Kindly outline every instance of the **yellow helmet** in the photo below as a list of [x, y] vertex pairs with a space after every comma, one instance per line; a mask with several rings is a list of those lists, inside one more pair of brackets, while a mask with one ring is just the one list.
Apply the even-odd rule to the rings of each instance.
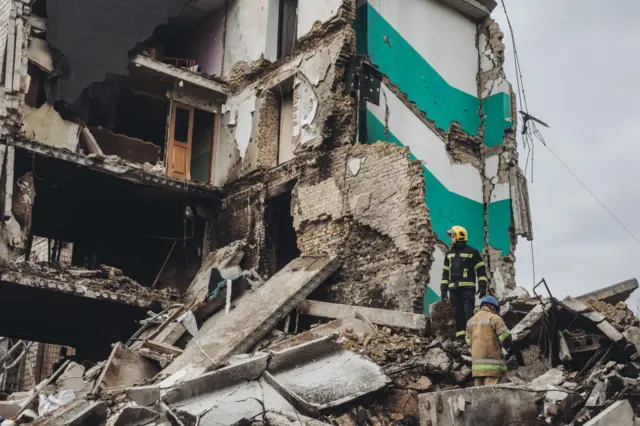
[[466, 229], [460, 226], [453, 226], [449, 231], [448, 229], [447, 234], [451, 236], [455, 236], [457, 241], [468, 241], [468, 235]]

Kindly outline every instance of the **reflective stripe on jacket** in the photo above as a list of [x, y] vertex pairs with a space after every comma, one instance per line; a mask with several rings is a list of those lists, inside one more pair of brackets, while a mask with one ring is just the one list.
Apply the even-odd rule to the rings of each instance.
[[441, 285], [441, 292], [464, 287], [476, 288], [476, 278], [481, 289], [487, 289], [488, 280], [486, 270], [486, 266], [481, 255], [478, 250], [465, 243], [460, 242], [453, 245], [445, 257]]
[[473, 377], [501, 377], [506, 373], [507, 369], [502, 356], [502, 342], [511, 334], [501, 317], [485, 309], [481, 309], [478, 313], [471, 318], [467, 323], [466, 341], [470, 345], [472, 361], [472, 373]]

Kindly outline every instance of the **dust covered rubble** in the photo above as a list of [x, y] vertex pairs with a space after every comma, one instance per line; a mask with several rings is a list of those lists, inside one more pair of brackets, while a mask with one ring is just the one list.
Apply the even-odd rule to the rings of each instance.
[[[273, 327], [247, 350], [207, 369], [192, 380], [167, 383], [163, 370], [186, 351], [187, 345], [207, 330], [207, 322], [227, 316], [224, 302], [210, 318], [193, 318], [201, 304], [212, 302], [203, 300], [174, 307], [150, 318], [130, 342], [116, 344], [109, 359], [82, 374], [83, 380], [78, 382], [79, 365], [71, 363], [29, 394], [11, 395], [5, 405], [13, 418], [33, 410], [37, 425], [99, 424], [200, 425], [214, 424], [278, 425], [282, 424], [387, 425], [447, 424], [488, 424], [474, 412], [474, 397], [469, 350], [451, 342], [452, 325], [445, 302], [434, 306], [428, 333], [377, 325], [360, 313], [337, 319], [319, 321], [303, 329], [313, 318], [295, 315], [295, 305], [284, 329], [288, 330], [294, 321], [296, 332]], [[509, 328], [514, 331], [514, 345], [519, 349], [506, 359], [510, 370], [497, 389], [504, 393], [528, 392], [535, 403], [535, 422], [558, 425], [595, 425], [614, 417], [619, 425], [633, 425], [640, 408], [640, 331], [637, 318], [626, 308], [596, 300], [540, 298], [521, 292], [503, 297], [501, 312]], [[448, 395], [457, 395], [455, 401], [463, 401], [458, 423], [444, 420], [445, 408], [439, 414], [428, 401], [434, 396], [448, 404]], [[257, 287], [241, 283], [243, 274], [238, 274], [232, 287], [232, 310], [241, 310]], [[464, 423], [465, 416], [476, 415], [475, 423]], [[24, 405], [34, 391], [39, 395]], [[359, 365], [355, 369], [344, 365]]]

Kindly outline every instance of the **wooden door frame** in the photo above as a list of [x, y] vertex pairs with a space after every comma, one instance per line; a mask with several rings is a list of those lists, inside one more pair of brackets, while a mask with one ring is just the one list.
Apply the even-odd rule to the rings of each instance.
[[180, 141], [175, 141], [174, 137], [175, 133], [175, 125], [177, 114], [177, 109], [180, 108], [189, 111], [188, 139], [187, 143], [187, 158], [185, 178], [187, 181], [191, 181], [190, 169], [190, 165], [192, 146], [193, 127], [194, 117], [194, 107], [189, 105], [174, 101], [172, 102], [171, 117], [171, 122], [169, 136], [169, 145], [167, 170], [167, 174], [173, 178], [173, 167], [172, 163], [173, 159], [173, 146], [176, 142], [183, 144], [185, 143]]

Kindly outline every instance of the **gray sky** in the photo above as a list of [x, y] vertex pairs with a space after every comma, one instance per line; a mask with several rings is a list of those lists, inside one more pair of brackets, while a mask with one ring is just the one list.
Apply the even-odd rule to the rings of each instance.
[[[540, 128], [549, 146], [618, 217], [636, 236], [640, 236], [640, 192], [636, 186], [640, 164], [640, 149], [635, 128], [640, 120], [640, 59], [637, 55], [640, 29], [636, 22], [640, 12], [640, 0], [620, 0], [612, 7], [605, 2], [577, 0], [505, 0], [515, 35], [530, 113], [548, 123], [551, 129]], [[529, 169], [529, 190], [533, 217], [536, 279], [545, 278], [555, 296], [576, 295], [640, 275], [640, 246], [555, 159], [543, 145], [537, 144], [534, 151], [533, 180]], [[533, 282], [530, 244], [522, 238], [518, 243], [516, 268], [518, 285], [530, 289]], [[516, 90], [512, 43], [503, 10], [500, 4], [492, 14], [505, 34], [507, 53], [506, 73]], [[523, 168], [526, 156], [519, 136], [520, 162]]]

